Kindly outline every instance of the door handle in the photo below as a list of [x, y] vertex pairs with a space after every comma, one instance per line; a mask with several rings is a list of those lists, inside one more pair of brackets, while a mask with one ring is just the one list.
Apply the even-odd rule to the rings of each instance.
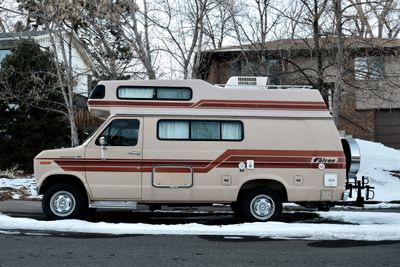
[[127, 155], [134, 155], [138, 156], [141, 155], [141, 151], [131, 151], [127, 153], [129, 154]]

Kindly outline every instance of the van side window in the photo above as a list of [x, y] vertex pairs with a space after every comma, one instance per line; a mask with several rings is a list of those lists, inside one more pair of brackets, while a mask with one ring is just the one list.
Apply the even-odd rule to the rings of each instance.
[[220, 122], [204, 121], [192, 121], [191, 124], [191, 139], [196, 140], [220, 140]]
[[138, 141], [139, 121], [134, 119], [117, 119], [112, 121], [97, 139], [95, 143], [96, 145], [100, 145], [99, 141], [100, 137], [104, 137], [106, 142], [106, 146], [136, 146]]
[[159, 120], [157, 129], [158, 139], [163, 140], [181, 140], [204, 141], [239, 141], [243, 140], [243, 123], [239, 121], [218, 121], [186, 120]]
[[158, 125], [158, 135], [160, 139], [181, 139], [185, 140], [189, 139], [189, 122], [187, 121], [160, 121]]
[[121, 86], [117, 88], [117, 97], [120, 99], [131, 99], [154, 100], [190, 100], [192, 97], [192, 91], [190, 88], [156, 87], [135, 87]]

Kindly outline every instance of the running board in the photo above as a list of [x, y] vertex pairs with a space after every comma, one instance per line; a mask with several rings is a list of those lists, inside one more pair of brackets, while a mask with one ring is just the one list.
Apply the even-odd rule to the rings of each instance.
[[89, 208], [98, 208], [117, 209], [136, 209], [137, 207], [137, 202], [133, 201], [94, 201], [89, 204]]

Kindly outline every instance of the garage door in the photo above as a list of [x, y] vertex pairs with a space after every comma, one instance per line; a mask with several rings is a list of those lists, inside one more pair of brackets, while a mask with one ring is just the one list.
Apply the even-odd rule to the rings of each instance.
[[395, 110], [383, 110], [375, 111], [375, 137], [376, 141], [384, 144], [387, 146], [395, 148], [400, 149], [400, 110], [399, 109]]

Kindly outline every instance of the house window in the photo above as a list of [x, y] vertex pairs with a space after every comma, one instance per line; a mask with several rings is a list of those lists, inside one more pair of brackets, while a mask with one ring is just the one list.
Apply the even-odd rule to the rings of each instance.
[[7, 49], [1, 49], [0, 52], [0, 63], [2, 62], [7, 55], [11, 54], [11, 50]]
[[192, 97], [192, 92], [190, 88], [186, 88], [152, 87], [132, 87], [122, 86], [117, 88], [117, 97], [121, 99], [132, 99], [155, 100], [190, 100]]
[[230, 66], [230, 76], [241, 76], [242, 74], [241, 62], [240, 60], [236, 60], [234, 61], [229, 64]]
[[281, 66], [281, 61], [278, 59], [269, 59], [271, 60], [267, 60], [268, 78], [268, 84], [273, 85], [280, 85]]
[[243, 140], [243, 124], [239, 121], [218, 121], [186, 120], [160, 120], [158, 123], [158, 138], [161, 140], [181, 140], [204, 141], [239, 141]]
[[354, 59], [355, 78], [358, 80], [382, 80], [384, 77], [384, 57], [382, 56], [369, 56], [367, 57], [358, 57]]

